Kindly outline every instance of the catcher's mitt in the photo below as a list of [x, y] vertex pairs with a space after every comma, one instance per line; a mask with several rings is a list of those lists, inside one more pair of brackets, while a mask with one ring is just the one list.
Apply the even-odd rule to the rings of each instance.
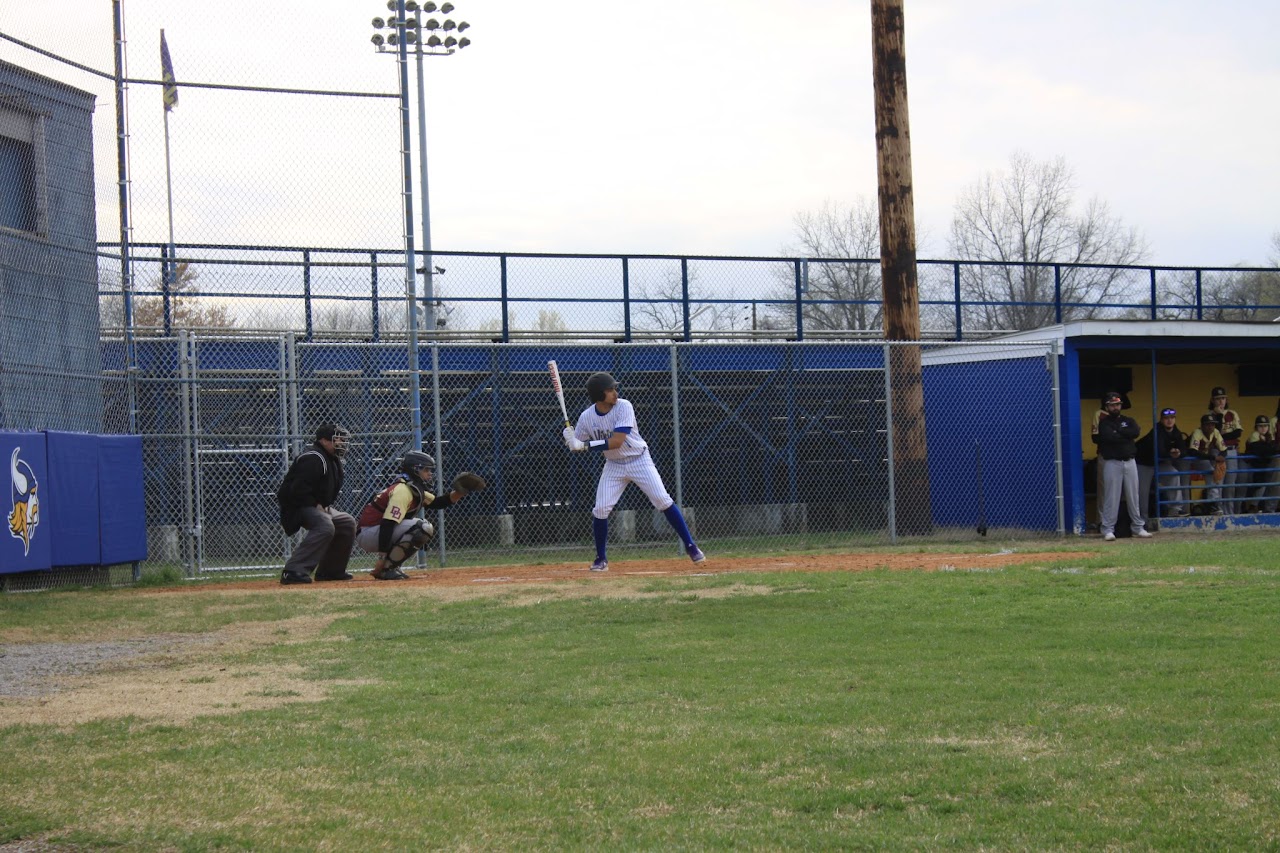
[[1222, 484], [1225, 480], [1227, 473], [1227, 460], [1225, 456], [1219, 456], [1214, 459], [1212, 477], [1215, 484]]
[[465, 495], [475, 491], [481, 490], [487, 487], [487, 481], [479, 475], [472, 472], [464, 471], [456, 475], [451, 483], [451, 489]]

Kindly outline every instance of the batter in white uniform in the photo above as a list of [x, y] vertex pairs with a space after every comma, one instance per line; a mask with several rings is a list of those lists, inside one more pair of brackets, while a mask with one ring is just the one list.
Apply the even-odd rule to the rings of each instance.
[[695, 543], [682, 513], [667, 491], [649, 453], [647, 444], [639, 432], [632, 403], [618, 396], [617, 383], [609, 373], [595, 373], [587, 380], [587, 392], [592, 404], [580, 414], [575, 430], [566, 426], [562, 433], [567, 447], [573, 451], [601, 451], [605, 462], [598, 484], [593, 512], [593, 534], [597, 557], [590, 567], [591, 571], [607, 571], [608, 518], [629, 482], [636, 484], [655, 507], [663, 513], [682, 540], [687, 554], [694, 563], [702, 562], [706, 557]]

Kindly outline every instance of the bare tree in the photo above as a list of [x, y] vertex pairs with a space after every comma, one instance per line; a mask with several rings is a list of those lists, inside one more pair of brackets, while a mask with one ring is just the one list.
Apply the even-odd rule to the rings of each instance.
[[538, 339], [551, 341], [561, 339], [568, 330], [567, 324], [559, 313], [553, 310], [539, 309], [537, 320], [533, 327]]
[[[989, 329], [1021, 330], [1055, 323], [1055, 287], [1060, 287], [1063, 320], [1093, 317], [1100, 311], [1100, 304], [1115, 300], [1122, 292], [1126, 272], [1115, 267], [1143, 263], [1148, 251], [1140, 234], [1111, 213], [1106, 203], [1094, 196], [1077, 213], [1073, 172], [1062, 157], [1037, 163], [1025, 152], [1013, 153], [1008, 171], [988, 173], [962, 192], [957, 202], [951, 229], [951, 250], [956, 259], [980, 263], [962, 268], [961, 288], [966, 301], [977, 303], [976, 312]], [[1100, 267], [1062, 266], [1056, 286], [1054, 264], [1092, 264]]]
[[[344, 303], [317, 306], [313, 314], [313, 328], [318, 332], [370, 333], [372, 324], [372, 316], [369, 304], [364, 302], [361, 303]], [[380, 314], [379, 325], [383, 331], [387, 331], [390, 318]], [[404, 326], [402, 321], [399, 325]]]
[[[837, 330], [881, 330], [883, 305], [880, 263], [879, 211], [874, 201], [860, 196], [845, 209], [828, 199], [818, 211], [801, 211], [794, 216], [797, 243], [783, 248], [783, 254], [810, 259], [802, 312], [806, 328]], [[791, 268], [778, 267], [779, 286], [770, 296], [779, 302], [794, 302], [794, 274]], [[790, 322], [793, 309], [790, 305], [774, 304], [769, 309], [772, 320]]]
[[[539, 309], [537, 318], [533, 326], [524, 331], [529, 333], [520, 337], [532, 340], [559, 341], [564, 340], [569, 329], [567, 323], [556, 310]], [[477, 331], [489, 333], [499, 333], [503, 330], [500, 318], [493, 318], [478, 325]], [[518, 314], [514, 308], [508, 308], [507, 317], [507, 327], [509, 332], [521, 331], [518, 324]]]
[[[186, 261], [178, 261], [174, 267], [174, 279], [169, 289], [167, 311], [170, 329], [227, 329], [236, 327], [236, 319], [226, 305], [216, 304], [201, 294], [196, 284], [200, 272]], [[166, 325], [166, 301], [164, 296], [135, 296], [132, 301], [132, 320], [135, 329], [163, 333]], [[101, 325], [105, 328], [124, 328], [125, 322], [122, 297], [100, 298]], [[143, 287], [147, 290], [159, 290], [163, 285], [154, 277]]]
[[1244, 269], [1214, 277], [1204, 284], [1202, 291], [1203, 302], [1206, 307], [1203, 312], [1204, 319], [1223, 321], [1275, 321], [1280, 315], [1280, 277], [1280, 231], [1276, 231], [1271, 237], [1271, 252], [1267, 262], [1278, 269], [1270, 270]]
[[[674, 336], [682, 335], [684, 330], [684, 285], [679, 269], [667, 267], [658, 282], [637, 283], [631, 310], [633, 326], [639, 330], [669, 333]], [[711, 298], [700, 281], [697, 268], [691, 264], [688, 268], [689, 319], [691, 329], [715, 332], [751, 330], [751, 320], [743, 307], [750, 303], [712, 302], [700, 301]], [[735, 299], [734, 293], [730, 291], [721, 298]]]

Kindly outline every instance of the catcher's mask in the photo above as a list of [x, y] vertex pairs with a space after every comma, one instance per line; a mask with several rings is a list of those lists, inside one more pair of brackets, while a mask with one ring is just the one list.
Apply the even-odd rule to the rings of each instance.
[[[433, 457], [422, 451], [413, 450], [405, 453], [400, 462], [400, 470], [419, 482], [427, 482], [430, 478], [430, 473], [435, 467], [435, 461]], [[427, 475], [423, 475], [419, 473], [422, 468], [428, 469]]]
[[591, 402], [595, 403], [604, 402], [606, 391], [617, 388], [617, 382], [609, 373], [599, 372], [589, 376], [586, 386], [588, 395]]
[[351, 437], [350, 431], [338, 424], [326, 423], [317, 428], [316, 435], [316, 440], [331, 440], [333, 444], [333, 454], [339, 458], [345, 457]]

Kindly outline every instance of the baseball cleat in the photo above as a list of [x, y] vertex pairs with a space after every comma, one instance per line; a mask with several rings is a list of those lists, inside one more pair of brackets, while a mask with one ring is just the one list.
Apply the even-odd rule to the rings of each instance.
[[388, 567], [388, 568], [371, 572], [371, 576], [377, 580], [398, 580], [409, 579], [409, 576], [402, 571], [397, 567]]
[[706, 557], [702, 550], [695, 545], [693, 545], [686, 549], [689, 557], [694, 564], [705, 561]]
[[590, 571], [595, 572], [604, 572], [608, 571], [608, 563], [606, 558], [601, 557], [596, 559], [590, 566]]
[[1138, 538], [1152, 538], [1154, 534], [1144, 529], [1135, 531], [1133, 535]]
[[1110, 532], [1104, 534], [1103, 539], [1105, 541], [1115, 541], [1116, 538], [1114, 533]]
[[312, 583], [312, 577], [308, 574], [287, 571], [282, 571], [280, 582], [283, 585], [304, 584], [308, 584]]

